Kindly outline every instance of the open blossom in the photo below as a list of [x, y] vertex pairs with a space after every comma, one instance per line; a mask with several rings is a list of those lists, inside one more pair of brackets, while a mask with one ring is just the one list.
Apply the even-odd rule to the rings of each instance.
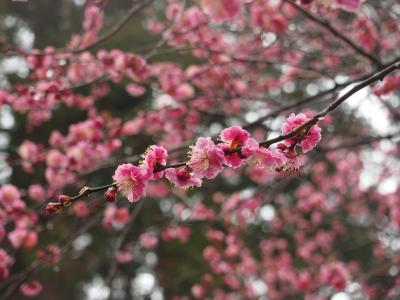
[[202, 0], [201, 4], [205, 12], [211, 16], [214, 21], [220, 22], [230, 20], [236, 17], [240, 13], [242, 6], [241, 0]]
[[21, 284], [20, 288], [20, 292], [24, 295], [29, 297], [33, 297], [38, 295], [42, 290], [43, 289], [42, 284], [38, 281], [35, 280], [30, 282]]
[[104, 216], [102, 222], [103, 226], [107, 228], [109, 228], [113, 226], [122, 226], [128, 223], [130, 219], [130, 217], [129, 210], [125, 207], [119, 208], [114, 205], [108, 205], [106, 209], [105, 208]]
[[172, 183], [177, 187], [184, 188], [195, 186], [200, 187], [202, 183], [202, 180], [193, 176], [190, 172], [189, 168], [187, 167], [183, 167], [181, 168], [168, 168], [165, 172], [165, 177]]
[[[239, 126], [233, 126], [223, 130], [220, 134], [220, 138], [225, 144], [220, 145], [224, 151], [230, 151], [235, 150], [243, 146], [248, 142], [250, 137], [250, 133]], [[231, 167], [236, 168], [240, 167], [243, 162], [243, 158], [246, 158], [240, 153], [236, 152], [236, 153], [226, 155], [226, 164]], [[252, 142], [254, 140], [249, 140]]]
[[24, 140], [22, 144], [20, 145], [18, 149], [18, 153], [23, 160], [31, 163], [35, 163], [39, 161], [40, 159], [40, 147], [36, 144], [28, 140]]
[[188, 242], [189, 238], [190, 238], [191, 230], [189, 227], [185, 226], [178, 226], [176, 227], [169, 227], [164, 230], [162, 234], [162, 239], [166, 241], [177, 240], [181, 243], [185, 243]]
[[144, 155], [144, 160], [142, 164], [144, 167], [148, 172], [151, 179], [160, 179], [164, 175], [164, 171], [154, 173], [154, 169], [158, 167], [165, 166], [167, 161], [168, 155], [167, 150], [163, 147], [152, 145], [152, 146], [148, 148], [148, 149]]
[[209, 179], [213, 179], [223, 170], [225, 161], [224, 153], [222, 149], [215, 145], [211, 138], [202, 138], [202, 137], [197, 140], [196, 145], [192, 147], [190, 155], [190, 159], [188, 165], [193, 171], [193, 176], [200, 178], [205, 177]]
[[13, 185], [11, 184], [4, 184], [0, 189], [0, 204], [6, 209], [14, 209], [21, 210], [25, 209], [26, 205], [25, 204], [20, 198], [20, 193], [18, 189]]
[[33, 200], [38, 202], [42, 202], [46, 200], [46, 193], [43, 187], [39, 184], [34, 184], [30, 186], [29, 187], [28, 192], [29, 198]]
[[283, 166], [287, 163], [287, 159], [285, 155], [280, 151], [275, 149], [274, 150], [270, 150], [262, 147], [259, 147], [255, 153], [250, 156], [247, 160], [247, 161], [250, 166], [254, 166], [274, 169], [279, 168]]
[[129, 248], [128, 250], [120, 251], [117, 252], [115, 256], [118, 263], [123, 264], [128, 263], [132, 261], [133, 261], [134, 257], [132, 252]]
[[81, 200], [77, 201], [73, 204], [73, 210], [76, 215], [81, 218], [84, 218], [89, 215], [90, 211], [90, 210], [86, 202]]
[[54, 244], [50, 244], [43, 249], [38, 250], [36, 253], [37, 257], [43, 262], [47, 264], [56, 264], [60, 262], [61, 258], [61, 250], [58, 246]]
[[117, 185], [118, 189], [122, 194], [123, 196], [127, 197], [130, 202], [135, 202], [144, 197], [145, 195], [145, 189], [149, 180], [149, 174], [147, 170], [141, 167], [138, 167], [131, 164], [123, 164], [118, 166], [113, 177]]
[[10, 256], [8, 254], [4, 249], [0, 248], [0, 279], [5, 279], [8, 277], [9, 273], [9, 267], [14, 263], [14, 259]]
[[18, 248], [22, 247], [26, 249], [30, 249], [36, 246], [38, 239], [37, 233], [35, 231], [29, 230], [22, 228], [16, 228], [16, 229], [12, 231], [8, 234], [8, 238], [11, 244], [14, 248]]
[[158, 244], [158, 238], [151, 234], [148, 233], [144, 233], [139, 236], [139, 243], [141, 246], [142, 247], [146, 249], [154, 249]]
[[[321, 139], [321, 128], [317, 125], [312, 125], [308, 131], [302, 138], [300, 142], [300, 145], [304, 153], [305, 153], [313, 149]], [[301, 113], [296, 115], [293, 112], [287, 119], [283, 125], [282, 130], [282, 134], [287, 134], [308, 121], [309, 119], [305, 114]], [[293, 145], [297, 140], [298, 136], [297, 135], [293, 137], [285, 140], [284, 143], [289, 147]], [[306, 132], [300, 131], [299, 135], [302, 135]]]
[[92, 30], [95, 32], [97, 32], [102, 28], [103, 24], [103, 13], [100, 8], [94, 5], [90, 5], [86, 8], [85, 12], [85, 16], [84, 20], [83, 27], [86, 31]]
[[295, 171], [299, 170], [302, 165], [304, 165], [304, 160], [303, 156], [298, 154], [294, 148], [289, 147], [284, 143], [279, 143], [277, 146], [278, 150], [286, 157], [286, 161], [284, 165], [280, 167], [276, 167], [276, 171]]
[[337, 290], [339, 291], [344, 289], [346, 287], [346, 283], [350, 278], [349, 272], [348, 271], [344, 265], [340, 262], [333, 262], [322, 266], [320, 274], [320, 278], [323, 283], [329, 284]]

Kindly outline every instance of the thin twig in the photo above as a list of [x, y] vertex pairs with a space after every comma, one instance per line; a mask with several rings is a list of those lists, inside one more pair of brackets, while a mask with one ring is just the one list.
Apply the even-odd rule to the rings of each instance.
[[341, 40], [352, 48], [353, 50], [373, 63], [378, 67], [382, 67], [382, 64], [379, 59], [368, 53], [344, 35], [331, 25], [328, 21], [320, 19], [297, 4], [290, 0], [283, 0], [287, 3], [294, 7], [308, 18], [326, 29], [330, 32], [337, 38]]

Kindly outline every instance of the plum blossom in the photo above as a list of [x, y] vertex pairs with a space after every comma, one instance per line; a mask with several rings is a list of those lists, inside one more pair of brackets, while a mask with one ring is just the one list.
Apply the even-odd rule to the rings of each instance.
[[26, 229], [24, 228], [16, 228], [8, 234], [8, 238], [12, 246], [17, 249], [22, 247], [26, 249], [30, 249], [36, 246], [38, 239], [37, 233], [35, 231]]
[[140, 85], [133, 83], [131, 83], [126, 86], [126, 90], [129, 94], [133, 96], [138, 97], [144, 94], [146, 91], [144, 87]]
[[124, 225], [128, 223], [130, 219], [130, 217], [129, 210], [125, 207], [119, 208], [114, 205], [110, 205], [105, 209], [104, 216], [102, 222], [103, 226], [107, 228], [109, 228], [113, 226], [119, 227]]
[[97, 32], [102, 28], [103, 24], [103, 14], [102, 10], [98, 7], [94, 5], [90, 5], [86, 8], [85, 12], [85, 16], [84, 20], [83, 27], [86, 31], [92, 31]]
[[41, 249], [36, 252], [36, 256], [42, 261], [46, 263], [51, 265], [59, 263], [61, 259], [61, 250], [58, 246], [54, 244], [50, 244], [43, 249]]
[[46, 200], [46, 193], [43, 187], [39, 184], [34, 184], [30, 186], [29, 187], [28, 192], [29, 198], [33, 200], [38, 202], [42, 202]]
[[202, 7], [206, 13], [210, 15], [213, 20], [219, 22], [230, 20], [234, 18], [241, 12], [242, 6], [241, 0], [201, 0]]
[[361, 0], [333, 0], [333, 4], [337, 7], [353, 12], [358, 10], [360, 8]]
[[276, 168], [276, 171], [295, 171], [299, 170], [302, 165], [304, 165], [304, 160], [303, 156], [298, 154], [294, 148], [290, 147], [283, 143], [279, 143], [277, 146], [278, 150], [281, 151], [286, 158], [286, 162], [283, 166], [279, 167]]
[[[306, 133], [304, 130], [299, 133], [300, 136], [303, 135], [300, 142], [300, 145], [304, 153], [305, 153], [313, 149], [321, 139], [321, 128], [317, 125], [312, 125]], [[301, 113], [295, 115], [293, 112], [287, 119], [283, 125], [282, 130], [282, 134], [287, 134], [308, 121], [309, 119], [305, 114]], [[287, 146], [292, 147], [297, 141], [298, 137], [297, 135], [293, 137], [286, 139], [284, 142]]]
[[73, 210], [77, 217], [84, 218], [89, 215], [90, 211], [90, 210], [86, 202], [81, 200], [77, 201], [73, 204]]
[[169, 227], [163, 231], [162, 235], [162, 239], [166, 241], [177, 240], [181, 243], [185, 243], [188, 242], [189, 238], [190, 238], [191, 230], [189, 227], [185, 226], [177, 226], [175, 227]]
[[150, 176], [148, 170], [142, 167], [138, 167], [128, 163], [129, 164], [123, 164], [118, 166], [113, 177], [117, 185], [119, 191], [131, 202], [136, 202], [145, 196], [145, 189], [149, 180]]
[[158, 238], [152, 234], [148, 233], [144, 233], [139, 236], [139, 242], [140, 246], [148, 250], [153, 249], [158, 246]]
[[259, 147], [255, 153], [250, 156], [247, 160], [247, 161], [250, 166], [254, 166], [266, 168], [267, 167], [273, 169], [279, 168], [283, 166], [287, 163], [287, 159], [286, 157], [282, 152], [275, 149], [274, 150], [270, 150], [262, 147]]
[[4, 184], [0, 189], [0, 204], [6, 209], [11, 209], [22, 210], [26, 207], [25, 203], [21, 200], [21, 196], [19, 191], [14, 185], [10, 184]]
[[224, 166], [225, 159], [223, 150], [214, 144], [211, 138], [202, 138], [202, 137], [197, 140], [196, 145], [191, 147], [190, 158], [188, 165], [193, 171], [193, 176], [200, 178], [205, 177], [209, 179], [213, 179], [223, 170]]
[[[250, 136], [250, 133], [239, 126], [232, 126], [221, 131], [220, 137], [224, 144], [221, 144], [222, 149], [226, 152], [230, 151], [234, 151], [238, 149], [243, 146], [245, 146], [248, 141], [254, 144], [254, 140], [249, 140]], [[226, 164], [233, 168], [237, 168], [241, 166], [243, 162], [243, 157], [242, 153], [236, 152], [231, 154], [226, 155]]]
[[42, 290], [43, 289], [42, 285], [39, 281], [35, 280], [34, 281], [22, 283], [20, 287], [20, 292], [24, 295], [28, 297], [34, 297], [38, 295]]
[[41, 146], [36, 144], [29, 140], [24, 140], [22, 144], [20, 145], [18, 149], [18, 153], [22, 160], [22, 165], [25, 171], [29, 172], [33, 172], [32, 171], [33, 164], [37, 163], [42, 159], [41, 150]]
[[167, 161], [168, 155], [167, 151], [164, 147], [155, 145], [151, 145], [148, 149], [143, 156], [144, 160], [142, 163], [143, 167], [145, 168], [151, 177], [151, 179], [160, 179], [164, 175], [164, 171], [156, 172], [154, 174], [154, 170], [158, 167], [165, 166]]
[[344, 289], [346, 285], [346, 282], [350, 279], [350, 275], [348, 271], [344, 265], [340, 262], [333, 262], [322, 266], [320, 276], [321, 281], [327, 284], [329, 284], [337, 290], [339, 291]]
[[184, 167], [180, 168], [170, 168], [166, 169], [165, 173], [165, 177], [172, 183], [177, 187], [182, 188], [187, 188], [193, 186], [195, 186], [200, 187], [202, 183], [202, 180], [193, 176], [190, 172], [190, 169], [187, 167]]
[[118, 251], [116, 254], [116, 259], [118, 263], [123, 264], [128, 263], [134, 260], [134, 257], [131, 250], [130, 249], [128, 250]]
[[4, 249], [0, 248], [0, 279], [4, 279], [8, 278], [9, 272], [9, 267], [14, 263], [14, 259], [10, 256], [8, 254]]

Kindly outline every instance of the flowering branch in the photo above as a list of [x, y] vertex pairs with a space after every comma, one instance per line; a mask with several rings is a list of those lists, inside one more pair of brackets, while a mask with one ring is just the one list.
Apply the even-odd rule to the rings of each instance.
[[[289, 131], [274, 138], [258, 143], [251, 139], [252, 146], [248, 145], [249, 134], [238, 126], [226, 129], [221, 133], [222, 141], [214, 142], [201, 137], [193, 148], [192, 146], [191, 160], [184, 162], [166, 165], [167, 152], [164, 148], [156, 146], [152, 146], [149, 151], [150, 155], [145, 155], [145, 163], [151, 163], [146, 166], [147, 170], [143, 170], [130, 164], [120, 165], [125, 167], [118, 175], [118, 169], [114, 178], [116, 182], [103, 186], [92, 188], [86, 187], [82, 188], [79, 194], [72, 197], [65, 195], [61, 195], [58, 202], [52, 202], [47, 205], [46, 210], [49, 213], [57, 212], [64, 206], [69, 206], [73, 201], [87, 196], [95, 192], [108, 190], [105, 195], [107, 200], [114, 201], [116, 196], [117, 189], [122, 190], [130, 201], [136, 201], [144, 195], [143, 190], [147, 183], [147, 180], [153, 177], [160, 178], [164, 175], [162, 171], [174, 169], [181, 169], [180, 173], [176, 170], [175, 174], [170, 174], [168, 179], [173, 182], [178, 186], [185, 187], [193, 185], [201, 185], [200, 178], [204, 176], [210, 179], [215, 177], [222, 169], [223, 164], [234, 167], [238, 167], [241, 163], [237, 164], [230, 162], [228, 157], [236, 154], [241, 159], [248, 158], [254, 155], [258, 150], [251, 147], [260, 147], [267, 148], [274, 144], [285, 141], [300, 135], [298, 138], [290, 142], [290, 148], [281, 145], [280, 149], [283, 153], [287, 150], [286, 159], [297, 155], [293, 147], [304, 139], [306, 139], [313, 127], [323, 118], [360, 90], [376, 82], [384, 79], [387, 75], [400, 68], [400, 61], [396, 61], [381, 71], [371, 76], [355, 86], [324, 109], [307, 120], [303, 119], [301, 124], [293, 128]], [[277, 170], [284, 168], [284, 157], [278, 157], [278, 154], [266, 153], [275, 159], [274, 164]], [[321, 137], [320, 136], [313, 141], [311, 146], [300, 145], [305, 153], [314, 147]], [[212, 159], [217, 159], [216, 166], [216, 170], [208, 173]], [[198, 169], [199, 178], [192, 177], [189, 171]], [[200, 151], [212, 151], [216, 157], [204, 157], [206, 154]], [[225, 142], [231, 145], [223, 144], [221, 148], [217, 148], [216, 144], [221, 144]], [[223, 149], [223, 155], [227, 156], [225, 161], [221, 155], [221, 149]], [[246, 155], [243, 153], [246, 147], [249, 154]], [[297, 165], [288, 169], [298, 169]], [[199, 142], [206, 146], [199, 146]], [[131, 189], [139, 189], [134, 192]], [[292, 120], [296, 123], [298, 119]], [[223, 137], [225, 131], [225, 141]], [[232, 134], [237, 134], [233, 138]], [[147, 175], [142, 173], [147, 171]], [[134, 171], [134, 175], [130, 174]]]

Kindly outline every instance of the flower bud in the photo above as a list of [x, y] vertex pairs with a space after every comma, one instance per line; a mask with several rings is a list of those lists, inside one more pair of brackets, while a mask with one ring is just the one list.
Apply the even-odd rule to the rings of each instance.
[[107, 201], [110, 202], [114, 202], [116, 199], [117, 192], [117, 188], [115, 187], [110, 187], [105, 193], [104, 195]]
[[58, 212], [58, 210], [59, 212], [62, 206], [61, 203], [57, 202], [59, 203], [53, 202], [49, 202], [51, 203], [48, 203], [45, 210], [47, 214], [53, 214]]
[[58, 199], [60, 204], [63, 206], [69, 206], [72, 202], [72, 198], [70, 196], [64, 195], [60, 195]]

